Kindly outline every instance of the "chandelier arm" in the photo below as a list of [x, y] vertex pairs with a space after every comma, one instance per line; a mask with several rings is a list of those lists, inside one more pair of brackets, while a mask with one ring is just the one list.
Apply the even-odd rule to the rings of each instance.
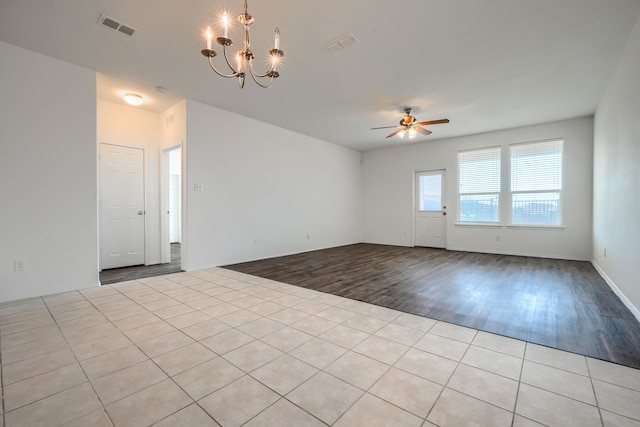
[[273, 69], [272, 65], [264, 74], [259, 74], [254, 71], [253, 65], [253, 61], [251, 59], [249, 62], [249, 66], [250, 72], [255, 82], [255, 78], [263, 78], [269, 76], [270, 76], [270, 74], [273, 70]]
[[225, 74], [218, 71], [213, 64], [212, 57], [209, 57], [208, 60], [210, 66], [213, 71], [217, 74], [222, 77], [229, 78], [235, 77], [237, 76], [237, 72], [235, 72], [235, 70], [232, 69], [232, 71], [234, 71], [234, 74]]
[[268, 84], [263, 84], [257, 80], [257, 76], [252, 73], [250, 73], [251, 76], [254, 82], [258, 85], [263, 88], [267, 88], [271, 86], [273, 84], [274, 80], [274, 79], [275, 78], [271, 77]]
[[239, 75], [240, 73], [233, 67], [228, 59], [227, 53], [226, 50], [226, 46], [223, 46], [223, 55], [226, 62], [230, 70], [234, 72], [233, 73], [230, 77], [234, 77]]

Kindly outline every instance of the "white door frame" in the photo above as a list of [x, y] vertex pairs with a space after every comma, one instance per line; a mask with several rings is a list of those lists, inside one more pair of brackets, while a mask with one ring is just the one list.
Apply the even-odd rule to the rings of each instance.
[[411, 226], [412, 233], [411, 234], [411, 243], [412, 247], [416, 247], [416, 228], [417, 206], [417, 193], [418, 189], [416, 183], [416, 178], [419, 173], [428, 173], [432, 172], [434, 173], [441, 172], [443, 176], [442, 195], [443, 212], [445, 217], [444, 222], [444, 248], [447, 249], [447, 230], [446, 207], [448, 206], [447, 183], [446, 179], [447, 173], [447, 168], [438, 168], [436, 169], [427, 169], [413, 170], [412, 175], [412, 193]]
[[[161, 263], [171, 263], [169, 218], [169, 174], [170, 170], [169, 165], [169, 156], [171, 151], [179, 149], [183, 158], [181, 164], [181, 181], [184, 182], [184, 153], [182, 144], [175, 145], [162, 150], [161, 173], [161, 215], [160, 219], [161, 233]], [[184, 211], [184, 197], [181, 201], [181, 218]], [[183, 240], [185, 235], [181, 233]]]

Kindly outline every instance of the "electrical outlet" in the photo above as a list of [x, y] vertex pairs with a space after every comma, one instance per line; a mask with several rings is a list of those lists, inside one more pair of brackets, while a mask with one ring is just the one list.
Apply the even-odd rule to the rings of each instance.
[[307, 239], [310, 240], [311, 239], [311, 235], [309, 232], [307, 235]]
[[26, 271], [27, 267], [26, 260], [22, 259], [17, 259], [15, 260], [14, 261], [14, 270], [15, 272], [19, 272]]

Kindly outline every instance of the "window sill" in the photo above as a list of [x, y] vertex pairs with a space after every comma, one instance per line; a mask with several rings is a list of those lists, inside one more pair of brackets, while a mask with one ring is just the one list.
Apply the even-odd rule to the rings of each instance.
[[567, 227], [563, 225], [556, 226], [550, 225], [518, 225], [485, 223], [480, 223], [464, 222], [462, 223], [458, 222], [453, 225], [463, 227], [490, 228], [499, 228], [516, 229], [545, 230], [563, 230]]
[[467, 222], [457, 222], [454, 226], [469, 227], [490, 228], [501, 228], [504, 226], [501, 224], [497, 223]]
[[509, 229], [527, 229], [538, 230], [542, 229], [555, 230], [563, 230], [567, 228], [563, 225], [557, 225], [559, 226], [553, 225], [506, 225], [505, 227]]

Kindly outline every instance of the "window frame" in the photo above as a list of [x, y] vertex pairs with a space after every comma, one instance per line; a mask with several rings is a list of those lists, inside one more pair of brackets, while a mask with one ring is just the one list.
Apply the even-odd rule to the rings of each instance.
[[[507, 207], [508, 213], [508, 222], [507, 226], [511, 228], [564, 228], [563, 211], [564, 213], [564, 195], [565, 147], [564, 138], [553, 138], [544, 140], [532, 141], [509, 144], [508, 160], [508, 191], [507, 189], [508, 203]], [[514, 165], [513, 163], [514, 147], [533, 146], [537, 144], [547, 144], [551, 143], [559, 143], [560, 149], [560, 168], [559, 175], [560, 187], [553, 189], [549, 188], [530, 190], [513, 190]], [[524, 223], [514, 223], [514, 211], [513, 207], [514, 199], [514, 195], [523, 194], [546, 194], [550, 193], [558, 193], [558, 224]]]
[[[502, 166], [502, 145], [461, 150], [457, 151], [457, 212], [456, 225], [495, 226], [502, 226], [501, 220], [502, 214]], [[473, 192], [461, 192], [461, 155], [465, 153], [482, 152], [485, 151], [497, 151], [497, 183], [497, 191]], [[497, 217], [496, 221], [471, 221], [462, 219], [462, 198], [465, 196], [487, 196], [491, 197], [495, 196], [497, 200]]]
[[425, 171], [423, 172], [415, 172], [418, 176], [418, 181], [420, 182], [422, 178], [427, 177], [439, 177], [440, 191], [438, 194], [439, 198], [439, 203], [437, 209], [424, 209], [421, 207], [425, 204], [421, 203], [424, 200], [422, 196], [427, 193], [421, 192], [422, 186], [418, 183], [416, 187], [417, 212], [438, 212], [443, 211], [444, 199], [444, 171]]

